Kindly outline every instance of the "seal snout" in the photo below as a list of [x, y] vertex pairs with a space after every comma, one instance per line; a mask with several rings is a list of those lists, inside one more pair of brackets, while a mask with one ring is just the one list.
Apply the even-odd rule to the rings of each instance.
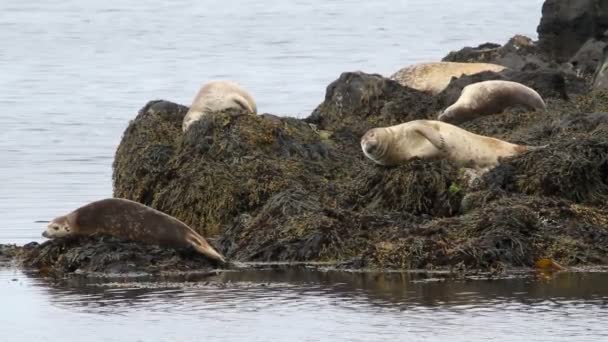
[[41, 235], [46, 238], [49, 238], [47, 231], [43, 231]]
[[362, 137], [361, 142], [361, 146], [364, 152], [369, 153], [373, 153], [377, 150], [378, 144], [375, 133], [373, 132], [368, 132]]
[[375, 143], [368, 141], [363, 141], [361, 144], [364, 151], [368, 153], [372, 153], [376, 150], [377, 146]]

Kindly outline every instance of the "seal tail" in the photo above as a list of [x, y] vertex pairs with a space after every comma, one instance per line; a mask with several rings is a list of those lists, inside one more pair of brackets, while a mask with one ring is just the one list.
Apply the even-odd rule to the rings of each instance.
[[532, 151], [546, 148], [550, 145], [549, 144], [545, 144], [545, 145], [534, 146], [528, 145], [525, 146], [527, 151]]
[[198, 252], [214, 260], [224, 263], [226, 262], [224, 256], [217, 251], [203, 238], [199, 236], [194, 235], [190, 235], [187, 240]]

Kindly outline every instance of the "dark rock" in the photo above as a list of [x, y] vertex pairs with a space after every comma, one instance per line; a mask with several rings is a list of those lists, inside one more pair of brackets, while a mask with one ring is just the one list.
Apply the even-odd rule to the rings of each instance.
[[537, 30], [539, 37], [538, 45], [542, 52], [554, 60], [560, 63], [565, 62], [572, 58], [589, 39], [601, 40], [605, 39], [604, 34], [608, 28], [608, 2], [601, 0], [579, 0], [575, 1], [557, 0], [546, 0], [542, 8], [542, 17]]
[[604, 113], [580, 114], [568, 115], [558, 120], [549, 121], [540, 125], [549, 126], [542, 130], [536, 130], [549, 135], [543, 140], [550, 145], [545, 148], [529, 152], [517, 158], [506, 160], [500, 165], [484, 175], [485, 187], [501, 189], [538, 196], [556, 197], [568, 199], [574, 202], [602, 205], [608, 200], [608, 114]]
[[607, 44], [606, 42], [597, 40], [593, 38], [591, 38], [583, 45], [569, 61], [569, 62], [573, 69], [579, 77], [588, 79], [592, 77], [603, 59], [603, 51]]
[[605, 47], [603, 51], [601, 62], [599, 62], [593, 77], [593, 89], [598, 90], [604, 90], [608, 89], [608, 47]]
[[127, 241], [108, 236], [99, 235], [99, 236], [67, 238], [47, 241], [41, 244], [32, 245], [23, 247], [16, 256], [23, 267], [35, 269], [46, 275], [63, 276], [76, 273], [87, 275], [97, 274], [106, 275], [147, 274], [174, 273], [211, 273], [216, 266], [205, 257], [190, 249], [178, 250], [150, 245], [146, 245]]
[[535, 70], [543, 68], [557, 68], [557, 64], [553, 63], [548, 59], [538, 53], [538, 49], [536, 45], [530, 38], [520, 35], [516, 35], [510, 39], [507, 43], [502, 46], [497, 44], [484, 43], [476, 47], [466, 47], [458, 51], [452, 51], [441, 61], [460, 62], [474, 62], [491, 63], [505, 66], [514, 70]]
[[347, 129], [357, 141], [366, 130], [375, 126], [387, 126], [411, 120], [428, 118], [437, 110], [432, 96], [410, 88], [402, 86], [397, 82], [376, 74], [369, 74], [361, 72], [345, 72], [327, 87], [325, 101], [317, 107], [306, 121], [318, 125], [319, 129], [335, 131], [343, 131]]
[[[398, 167], [381, 167], [362, 156], [358, 140], [365, 129], [380, 125], [389, 125], [431, 115], [441, 100], [404, 87], [379, 76], [361, 73], [345, 73], [328, 88], [325, 101], [305, 120], [268, 115], [235, 117], [220, 112], [196, 122], [184, 135], [179, 132], [179, 122], [170, 121], [180, 114], [168, 115], [161, 121], [155, 116], [138, 116], [129, 126], [144, 127], [152, 132], [132, 134], [138, 130], [128, 127], [123, 137], [124, 146], [159, 145], [158, 138], [174, 152], [155, 175], [154, 181], [116, 176], [115, 189], [128, 198], [143, 193], [151, 194], [148, 204], [181, 219], [206, 236], [217, 236], [218, 249], [228, 257], [239, 261], [297, 261], [332, 262], [369, 267], [401, 268], [442, 267], [460, 264], [469, 267], [493, 268], [499, 265], [530, 266], [537, 257], [546, 256], [566, 265], [600, 262], [607, 245], [592, 245], [588, 231], [608, 220], [607, 212], [599, 209], [608, 194], [605, 177], [608, 139], [602, 114], [571, 115], [581, 111], [608, 111], [608, 95], [599, 92], [584, 96], [574, 95], [567, 101], [563, 99], [563, 77], [546, 70], [513, 71], [489, 76], [510, 77], [539, 88], [550, 99], [548, 112], [512, 111], [476, 119], [462, 125], [467, 130], [523, 144], [549, 144], [549, 147], [506, 160], [470, 187], [462, 171], [447, 161], [414, 160]], [[116, 164], [125, 169], [114, 171], [126, 176], [133, 163], [142, 163], [139, 155], [124, 152], [119, 147]], [[168, 137], [159, 133], [171, 124], [175, 126]]]

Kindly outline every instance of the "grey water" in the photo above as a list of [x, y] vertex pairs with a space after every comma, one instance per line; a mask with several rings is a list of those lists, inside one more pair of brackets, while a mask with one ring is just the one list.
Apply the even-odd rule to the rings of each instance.
[[497, 281], [442, 281], [440, 277], [420, 277], [399, 273], [359, 273], [311, 271], [304, 269], [268, 269], [248, 272], [223, 273], [205, 282], [131, 282], [127, 280], [64, 284], [33, 277], [16, 270], [0, 270], [0, 288], [2, 292], [2, 308], [0, 312], [0, 336], [2, 341], [78, 341], [83, 339], [97, 341], [486, 341], [608, 341], [608, 330], [605, 323], [608, 318], [608, 273], [561, 273], [548, 280], [543, 278], [516, 278]]
[[[359, 70], [387, 75], [415, 62], [439, 60], [450, 51], [487, 42], [503, 43], [516, 33], [535, 38], [543, 0], [396, 0], [392, 1], [312, 0], [283, 1], [85, 0], [0, 0], [0, 243], [41, 242], [42, 220], [48, 220], [95, 199], [112, 196], [111, 168], [114, 152], [129, 121], [148, 100], [163, 99], [188, 105], [200, 85], [210, 79], [232, 79], [244, 85], [257, 99], [259, 111], [305, 118], [323, 99], [326, 86], [343, 72]], [[102, 341], [173, 341], [196, 340], [246, 341], [378, 341], [382, 340], [443, 341], [513, 340], [542, 341], [608, 341], [606, 325], [607, 273], [561, 273], [550, 279], [520, 278], [491, 281], [420, 281], [408, 275], [281, 270], [224, 273], [206, 281], [173, 282], [156, 280], [96, 282], [50, 281], [13, 268], [0, 268], [0, 341], [71, 341], [85, 338]]]

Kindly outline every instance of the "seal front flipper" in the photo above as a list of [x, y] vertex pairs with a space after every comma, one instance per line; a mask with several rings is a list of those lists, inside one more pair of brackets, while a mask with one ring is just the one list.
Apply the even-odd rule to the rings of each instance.
[[440, 151], [446, 152], [446, 144], [444, 138], [438, 130], [423, 123], [419, 123], [412, 129], [416, 132], [424, 137]]

